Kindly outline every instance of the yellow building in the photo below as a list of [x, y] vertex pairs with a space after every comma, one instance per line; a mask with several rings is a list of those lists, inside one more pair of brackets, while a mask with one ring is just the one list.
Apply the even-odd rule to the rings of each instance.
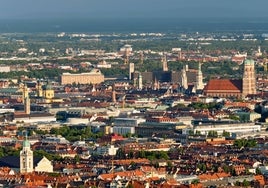
[[42, 87], [42, 92], [43, 90], [42, 95], [43, 97], [47, 99], [51, 99], [54, 98], [54, 90], [51, 84], [48, 83]]
[[63, 85], [76, 83], [77, 84], [98, 84], [104, 81], [104, 75], [98, 69], [94, 69], [87, 73], [75, 74], [67, 73], [63, 73], [61, 77], [61, 84]]
[[55, 98], [54, 94], [54, 90], [51, 84], [49, 83], [48, 83], [45, 85], [41, 86], [40, 82], [37, 86], [37, 96], [45, 100], [44, 102], [48, 103], [57, 102], [63, 102], [63, 99]]

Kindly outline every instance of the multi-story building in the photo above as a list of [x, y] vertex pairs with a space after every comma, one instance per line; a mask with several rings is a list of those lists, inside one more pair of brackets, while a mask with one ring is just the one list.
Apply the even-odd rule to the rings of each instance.
[[98, 84], [104, 81], [104, 75], [97, 69], [93, 69], [91, 72], [87, 73], [74, 74], [68, 73], [63, 73], [61, 77], [61, 84], [63, 85], [76, 83], [77, 84]]

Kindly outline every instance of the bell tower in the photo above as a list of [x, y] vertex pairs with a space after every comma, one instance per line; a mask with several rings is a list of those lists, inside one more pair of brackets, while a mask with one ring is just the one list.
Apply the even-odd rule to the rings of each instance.
[[29, 173], [33, 172], [33, 152], [30, 147], [30, 143], [27, 138], [27, 134], [25, 137], [25, 140], [23, 142], [23, 147], [20, 153], [20, 173]]
[[163, 71], [168, 71], [167, 57], [165, 53], [164, 53], [161, 60], [162, 62], [162, 67]]
[[199, 90], [203, 90], [204, 86], [203, 81], [203, 76], [201, 68], [201, 62], [199, 62], [198, 71], [196, 77], [196, 89]]
[[247, 60], [249, 59], [245, 60], [244, 65], [243, 83], [242, 88], [242, 96], [245, 97], [249, 94], [256, 94], [256, 81], [255, 72], [254, 61], [252, 60]]
[[187, 70], [187, 66], [186, 65], [184, 66], [183, 67], [181, 75], [181, 81], [182, 79], [181, 84], [181, 85], [185, 91], [186, 90], [188, 89], [188, 81], [186, 72]]

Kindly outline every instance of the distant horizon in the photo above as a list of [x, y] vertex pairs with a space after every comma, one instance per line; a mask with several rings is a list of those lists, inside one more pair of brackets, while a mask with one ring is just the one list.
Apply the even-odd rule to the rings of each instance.
[[97, 32], [101, 33], [112, 32], [152, 32], [194, 32], [198, 31], [203, 32], [230, 32], [245, 31], [264, 32], [268, 32], [268, 19], [264, 18], [252, 18], [248, 19], [242, 18], [147, 18], [143, 19], [139, 18], [88, 18], [58, 19], [49, 19], [51, 18], [37, 19], [0, 19], [0, 33], [29, 32]]
[[10, 0], [1, 2], [0, 11], [0, 19], [30, 19], [34, 18], [39, 19], [55, 19], [90, 18], [145, 18], [192, 18], [256, 18], [267, 17], [268, 0], [227, 0], [223, 1], [211, 0], [165, 0], [167, 1], [159, 0], [112, 0], [74, 0], [48, 0], [44, 1], [28, 0]]

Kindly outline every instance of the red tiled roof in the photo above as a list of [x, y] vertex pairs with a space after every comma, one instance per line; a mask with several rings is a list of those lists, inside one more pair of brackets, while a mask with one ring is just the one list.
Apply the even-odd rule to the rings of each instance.
[[127, 178], [136, 177], [140, 177], [144, 176], [144, 173], [140, 170], [136, 170], [132, 171], [127, 171], [112, 173], [107, 174], [103, 174], [99, 175], [99, 179], [106, 180], [111, 180], [117, 176], [124, 177], [129, 177]]
[[211, 79], [207, 84], [204, 90], [209, 91], [225, 91], [227, 90], [231, 92], [241, 92], [242, 90], [242, 80], [238, 80], [222, 79]]

